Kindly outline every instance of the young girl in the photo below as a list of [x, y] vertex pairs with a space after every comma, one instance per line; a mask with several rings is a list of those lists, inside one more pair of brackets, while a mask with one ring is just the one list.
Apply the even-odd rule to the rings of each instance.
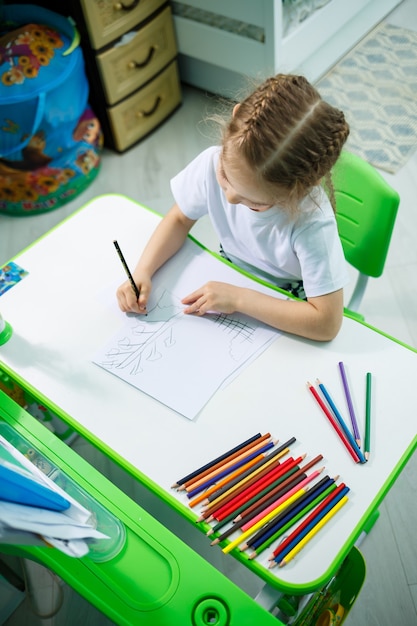
[[[158, 226], [149, 241], [133, 273], [140, 295], [137, 301], [128, 280], [117, 289], [118, 302], [122, 311], [144, 313], [151, 290], [153, 273], [180, 249], [196, 220], [208, 213], [220, 241], [222, 254], [233, 263], [266, 280], [297, 295], [301, 300], [282, 299], [262, 294], [255, 290], [213, 281], [209, 282], [182, 299], [185, 314], [203, 315], [212, 310], [228, 314], [238, 311], [253, 317], [278, 329], [318, 341], [327, 341], [335, 337], [341, 325], [343, 312], [343, 288], [349, 279], [335, 220], [330, 173], [350, 132], [343, 113], [322, 100], [315, 88], [302, 76], [279, 74], [268, 79], [248, 97], [234, 107], [231, 119], [225, 126], [221, 145], [205, 150], [171, 181], [172, 193], [176, 202]], [[330, 191], [331, 202], [321, 186], [323, 180]]]

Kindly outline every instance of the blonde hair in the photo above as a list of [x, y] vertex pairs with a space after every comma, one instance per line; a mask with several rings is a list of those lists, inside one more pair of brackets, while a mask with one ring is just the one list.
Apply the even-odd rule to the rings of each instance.
[[334, 195], [331, 180], [331, 170], [338, 158], [349, 133], [349, 127], [342, 112], [323, 100], [317, 90], [302, 76], [279, 74], [266, 80], [237, 106], [233, 115], [223, 130], [222, 144], [225, 161], [242, 157], [258, 176], [260, 184], [272, 191], [285, 193], [289, 212], [296, 211], [301, 200], [323, 179], [334, 208]]

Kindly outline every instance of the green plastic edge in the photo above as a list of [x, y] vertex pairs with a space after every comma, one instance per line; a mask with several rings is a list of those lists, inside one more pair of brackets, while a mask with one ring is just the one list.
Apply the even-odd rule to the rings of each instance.
[[[156, 494], [185, 518], [195, 524], [197, 517], [194, 513], [115, 452], [106, 444], [72, 418], [7, 367], [2, 364], [3, 370], [20, 385], [42, 401], [46, 405], [60, 418], [89, 441], [93, 445], [123, 469], [136, 478], [152, 492]], [[345, 548], [333, 562], [322, 576], [307, 584], [294, 585], [278, 579], [253, 560], [249, 560], [246, 554], [236, 549], [229, 553], [237, 559], [248, 566], [260, 577], [274, 587], [283, 591], [302, 594], [312, 592], [322, 587], [339, 568], [366, 524], [373, 514], [373, 510], [362, 518], [351, 534]], [[30, 249], [40, 241], [99, 198], [108, 197], [120, 197], [134, 203], [159, 217], [164, 217], [160, 213], [122, 194], [108, 193], [96, 197], [77, 209], [63, 220], [12, 258], [11, 260]], [[372, 504], [376, 506], [383, 500], [397, 478], [399, 474], [417, 447], [417, 434], [414, 440], [407, 449], [388, 478], [381, 491]], [[245, 270], [238, 268], [217, 253], [208, 249], [191, 235], [187, 236], [202, 249], [232, 268], [255, 281], [276, 291], [288, 296], [287, 292], [263, 280], [253, 276]], [[417, 353], [417, 349], [410, 346], [362, 320], [358, 320], [355, 315], [345, 311], [344, 316], [350, 318], [402, 346]], [[210, 528], [209, 524], [204, 523], [197, 525], [204, 533]]]
[[[193, 566], [201, 564], [210, 581], [207, 591], [207, 601], [212, 605], [215, 591], [209, 588], [214, 584], [221, 604], [232, 612], [230, 626], [238, 626], [242, 610], [258, 624], [264, 626], [270, 625], [283, 626], [281, 622], [274, 617], [244, 591], [228, 580], [223, 581], [224, 574], [209, 564], [197, 553], [194, 560], [194, 551], [175, 536], [150, 514], [143, 509], [108, 479], [48, 430], [4, 393], [0, 391], [3, 412], [0, 421], [10, 425], [57, 466], [62, 468], [65, 473], [95, 499], [135, 531], [136, 527], [144, 528], [145, 534], [152, 536], [154, 543], [169, 552], [179, 567], [175, 554], [175, 549], [183, 545], [186, 552], [191, 552], [189, 557], [181, 547], [180, 561], [188, 568], [185, 577], [193, 576]], [[29, 557], [58, 573], [77, 589], [78, 588], [77, 571], [66, 567], [67, 557], [54, 550], [23, 545], [21, 556]], [[131, 615], [137, 611], [137, 607], [132, 607], [116, 594], [116, 606], [110, 606], [106, 598], [101, 598], [94, 589], [89, 589], [85, 597], [120, 625], [133, 626], [141, 614]], [[177, 590], [166, 603], [162, 601], [159, 608], [163, 609], [162, 615], [166, 617], [165, 604], [169, 605], [174, 621], [178, 616], [179, 600], [181, 600], [181, 610], [186, 611], [188, 607], [183, 604], [187, 597], [183, 579], [183, 586], [180, 599], [176, 598]], [[151, 610], [149, 619], [145, 608], [142, 614], [144, 625], [154, 626], [155, 618]], [[207, 622], [202, 618], [197, 620], [197, 614], [193, 612], [191, 619], [193, 626], [205, 626]], [[149, 528], [152, 518], [158, 525], [157, 537], [153, 538]], [[206, 595], [201, 591], [194, 598], [195, 607], [205, 601]], [[6, 544], [2, 546], [6, 553], [15, 554], [14, 547]], [[162, 538], [173, 537], [174, 545], [165, 542], [161, 543]], [[90, 557], [86, 556], [78, 560], [88, 565]], [[121, 606], [128, 611], [128, 616], [121, 615], [120, 610]], [[138, 517], [139, 509], [146, 518]], [[10, 404], [16, 405], [14, 409], [8, 409]], [[16, 410], [20, 413], [18, 417], [14, 414]], [[78, 559], [69, 558], [72, 563]], [[16, 554], [20, 554], [18, 546]], [[236, 608], [242, 604], [244, 608]], [[223, 591], [222, 584], [226, 585]]]

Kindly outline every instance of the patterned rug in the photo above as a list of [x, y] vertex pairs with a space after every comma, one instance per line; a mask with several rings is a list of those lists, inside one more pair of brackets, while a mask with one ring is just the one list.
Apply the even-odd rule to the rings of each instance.
[[324, 99], [343, 110], [350, 125], [351, 131], [346, 147], [377, 167], [391, 173], [397, 172], [417, 147], [417, 33], [388, 24], [383, 24], [375, 29], [333, 67], [316, 85]]

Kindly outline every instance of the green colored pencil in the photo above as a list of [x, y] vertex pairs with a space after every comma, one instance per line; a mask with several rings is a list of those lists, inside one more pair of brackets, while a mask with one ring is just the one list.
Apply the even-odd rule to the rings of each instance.
[[366, 396], [365, 419], [365, 432], [364, 451], [364, 455], [367, 460], [369, 459], [370, 449], [371, 425], [371, 400], [372, 380], [372, 376], [369, 371], [366, 375]]

